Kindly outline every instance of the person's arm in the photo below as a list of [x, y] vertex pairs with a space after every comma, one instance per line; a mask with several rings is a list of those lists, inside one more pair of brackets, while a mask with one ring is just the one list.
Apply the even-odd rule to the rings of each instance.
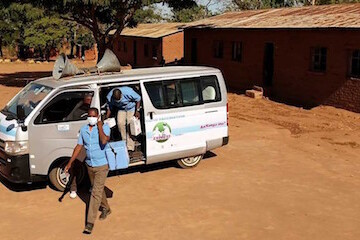
[[132, 90], [131, 95], [132, 100], [135, 102], [136, 102], [135, 116], [138, 118], [140, 118], [140, 113], [139, 111], [141, 103], [141, 97], [137, 92], [132, 89], [130, 90]]
[[75, 160], [76, 160], [82, 149], [83, 145], [77, 144], [75, 148], [74, 149], [72, 156], [65, 168], [65, 172], [68, 172], [72, 165]]
[[110, 118], [111, 114], [111, 110], [112, 106], [111, 101], [112, 91], [110, 91], [107, 96], [106, 101], [107, 99], [107, 110], [105, 119], [106, 119]]
[[111, 114], [111, 111], [109, 107], [107, 108], [106, 119], [110, 118]]
[[80, 129], [80, 133], [78, 138], [78, 142], [75, 148], [74, 148], [72, 156], [65, 168], [65, 172], [68, 172], [71, 167], [73, 163], [80, 153], [84, 144], [82, 135], [82, 131]]
[[109, 128], [104, 126], [103, 125], [102, 121], [98, 121], [97, 125], [98, 127], [99, 135], [99, 139], [102, 145], [106, 145], [110, 138], [109, 136], [110, 134], [108, 130], [107, 132], [107, 128]]
[[141, 102], [139, 100], [137, 103], [136, 101], [136, 106], [135, 117], [139, 119], [140, 117], [140, 112], [139, 111]]

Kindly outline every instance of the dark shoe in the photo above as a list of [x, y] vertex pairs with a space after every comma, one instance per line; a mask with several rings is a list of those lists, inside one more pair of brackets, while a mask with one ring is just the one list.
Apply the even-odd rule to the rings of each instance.
[[94, 224], [90, 223], [87, 223], [83, 232], [83, 234], [91, 234], [93, 229]]
[[111, 209], [103, 209], [101, 214], [99, 218], [99, 220], [104, 220], [108, 217], [107, 216], [111, 214]]

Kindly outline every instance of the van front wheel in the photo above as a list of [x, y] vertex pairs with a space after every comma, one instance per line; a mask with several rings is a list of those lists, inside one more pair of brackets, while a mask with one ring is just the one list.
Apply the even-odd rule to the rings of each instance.
[[196, 155], [198, 156], [188, 157], [177, 160], [177, 164], [182, 168], [186, 169], [195, 167], [199, 164], [203, 157], [203, 155]]
[[[64, 169], [68, 161], [65, 161], [61, 163], [52, 168], [49, 173], [49, 180], [51, 185], [54, 189], [62, 192], [64, 191], [69, 180], [69, 175], [65, 173]], [[76, 179], [77, 185], [81, 184], [86, 174], [86, 169], [84, 165], [77, 161], [74, 162], [74, 167], [78, 168], [78, 173], [77, 171]]]

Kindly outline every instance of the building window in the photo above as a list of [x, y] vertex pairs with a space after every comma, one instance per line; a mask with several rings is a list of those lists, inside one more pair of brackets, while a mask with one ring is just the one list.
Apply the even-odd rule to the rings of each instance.
[[358, 48], [357, 50], [353, 50], [351, 55], [350, 64], [351, 64], [350, 69], [350, 76], [353, 77], [360, 78], [360, 51]]
[[224, 46], [224, 45], [223, 41], [214, 41], [214, 57], [217, 58], [223, 58]]
[[327, 53], [327, 48], [323, 47], [315, 47], [311, 49], [311, 70], [315, 72], [324, 72], [326, 71]]
[[144, 56], [147, 57], [149, 56], [149, 46], [150, 45], [146, 44], [144, 46]]
[[127, 52], [127, 45], [125, 41], [123, 43], [123, 51], [126, 52]]
[[242, 42], [233, 42], [232, 45], [232, 60], [235, 61], [241, 62], [242, 60]]
[[156, 46], [154, 44], [152, 47], [152, 56], [153, 58], [157, 58], [157, 51], [158, 51]]

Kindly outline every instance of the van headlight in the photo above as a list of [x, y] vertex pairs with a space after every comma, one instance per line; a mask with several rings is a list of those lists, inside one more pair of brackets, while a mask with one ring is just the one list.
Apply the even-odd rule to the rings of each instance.
[[28, 141], [6, 141], [5, 143], [5, 147], [4, 149], [7, 154], [12, 155], [19, 155], [28, 154]]

